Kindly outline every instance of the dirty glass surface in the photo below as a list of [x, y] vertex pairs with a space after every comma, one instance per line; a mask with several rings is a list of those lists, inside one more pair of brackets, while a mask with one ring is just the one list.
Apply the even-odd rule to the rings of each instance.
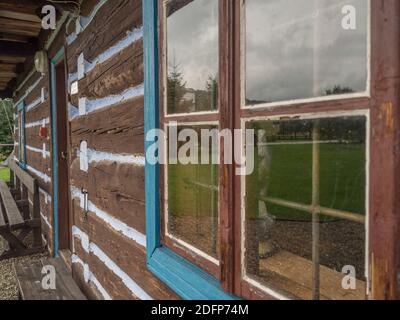
[[245, 72], [245, 102], [246, 106], [286, 101], [297, 99], [304, 99], [335, 95], [365, 92], [367, 88], [368, 70], [367, 66], [368, 38], [368, 1], [364, 0], [334, 1], [330, 0], [246, 0], [244, 8], [245, 20], [244, 30]]
[[218, 0], [197, 0], [193, 1], [183, 0], [168, 1], [166, 8], [166, 73], [167, 112], [170, 114], [189, 113], [215, 111], [217, 107], [218, 77]]
[[[365, 282], [366, 212], [366, 119], [363, 115], [315, 119], [291, 119], [256, 121], [248, 122], [246, 127], [256, 131], [256, 157], [254, 173], [245, 179], [245, 260], [247, 276], [255, 281], [288, 297], [299, 299], [364, 299], [366, 294]], [[354, 272], [354, 277], [347, 282], [345, 277], [348, 272]]]
[[[218, 165], [211, 160], [218, 154], [218, 144], [212, 144], [213, 139], [209, 139], [208, 147], [204, 148], [197, 143], [193, 144], [194, 151], [185, 148], [186, 143], [191, 139], [195, 141], [193, 135], [187, 134], [186, 129], [192, 130], [191, 134], [196, 133], [200, 144], [201, 130], [218, 130], [215, 126], [206, 125], [204, 126], [187, 126], [169, 127], [169, 130], [176, 130], [177, 136], [181, 141], [177, 143], [177, 155], [179, 155], [179, 162], [173, 154], [172, 148], [169, 148], [169, 159], [167, 169], [167, 194], [168, 200], [167, 219], [167, 234], [171, 236], [176, 240], [181, 241], [215, 259], [218, 259], [219, 246], [218, 229], [219, 206], [218, 205]], [[205, 164], [205, 161], [201, 162], [201, 153], [209, 155], [209, 164]]]

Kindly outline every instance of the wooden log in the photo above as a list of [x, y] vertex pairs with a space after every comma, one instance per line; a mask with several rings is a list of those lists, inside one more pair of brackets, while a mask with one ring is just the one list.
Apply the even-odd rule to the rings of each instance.
[[143, 97], [139, 97], [95, 112], [87, 116], [77, 118], [71, 122], [71, 143], [74, 148], [78, 148], [81, 141], [87, 141], [90, 148], [107, 152], [133, 154], [144, 153], [144, 139], [143, 135], [144, 129]]
[[[104, 251], [111, 260], [115, 263], [127, 274], [142, 288], [153, 298], [159, 300], [175, 300], [180, 298], [174, 293], [164, 284], [159, 280], [147, 269], [146, 262], [146, 255], [145, 248], [140, 246], [132, 240], [114, 231], [93, 214], [89, 214], [86, 224], [90, 224], [89, 239]], [[79, 227], [84, 226], [83, 215], [82, 211], [77, 204], [75, 207], [75, 221]]]
[[141, 1], [127, 0], [122, 0], [118, 1], [108, 1], [98, 12], [91, 23], [68, 49], [68, 64], [70, 73], [76, 72], [77, 68], [77, 61], [76, 57], [82, 52], [88, 61], [93, 61], [93, 59], [126, 36], [126, 32], [142, 25], [142, 16]]
[[129, 164], [109, 163], [100, 163], [90, 164], [88, 172], [86, 173], [79, 170], [79, 161], [75, 161], [72, 166], [71, 171], [71, 185], [88, 190], [89, 200], [97, 207], [142, 233], [145, 234], [145, 208], [144, 203], [145, 197], [143, 185], [144, 185], [144, 168], [134, 166]]

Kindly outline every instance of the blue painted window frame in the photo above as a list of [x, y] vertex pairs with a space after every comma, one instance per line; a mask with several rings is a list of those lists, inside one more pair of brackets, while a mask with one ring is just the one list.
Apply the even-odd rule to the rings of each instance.
[[59, 256], [59, 243], [58, 239], [59, 235], [58, 220], [58, 175], [57, 166], [58, 168], [57, 157], [58, 150], [57, 141], [57, 106], [56, 77], [55, 79], [56, 71], [56, 66], [64, 54], [66, 48], [62, 47], [55, 55], [50, 61], [50, 70], [51, 92], [51, 112], [52, 118], [51, 122], [52, 130], [52, 171], [53, 211], [53, 219], [54, 241], [53, 243], [54, 247], [54, 256], [57, 257]]
[[[190, 262], [161, 244], [160, 237], [161, 230], [160, 225], [160, 165], [151, 165], [146, 160], [145, 173], [146, 205], [147, 263], [149, 269], [180, 296], [184, 299], [191, 300], [232, 300], [237, 298], [225, 292], [221, 287], [219, 281]], [[144, 101], [145, 137], [149, 131], [159, 128], [159, 90], [158, 79], [159, 75], [158, 62], [158, 0], [143, 0], [144, 46], [144, 76], [145, 96]], [[154, 141], [145, 141], [145, 151], [156, 142]]]
[[[23, 139], [18, 139], [19, 144], [18, 146], [19, 150], [18, 155], [18, 163], [21, 168], [25, 170], [26, 170], [27, 167], [26, 156], [26, 107], [24, 100], [18, 104], [17, 108], [17, 112], [18, 118], [19, 120], [20, 112], [22, 117], [21, 125], [19, 125], [18, 131], [20, 137], [23, 131]], [[23, 149], [23, 158], [21, 158], [22, 151]]]

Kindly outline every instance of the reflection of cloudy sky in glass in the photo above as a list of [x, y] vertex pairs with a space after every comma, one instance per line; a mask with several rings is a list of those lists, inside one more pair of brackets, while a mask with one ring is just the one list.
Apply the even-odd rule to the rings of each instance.
[[[246, 0], [246, 15], [247, 19], [246, 30], [246, 98], [254, 102], [269, 102], [313, 97], [315, 88], [321, 95], [325, 95], [325, 91], [337, 85], [348, 87], [357, 92], [366, 91], [367, 69], [367, 0], [350, 0], [346, 1], [326, 0]], [[357, 30], [349, 30], [342, 29], [342, 6], [351, 4], [357, 9]], [[316, 65], [319, 69], [318, 76], [314, 82], [313, 70], [314, 66], [314, 33], [313, 26], [316, 20], [314, 16], [315, 6], [319, 6], [321, 14], [318, 19], [319, 29], [316, 44], [319, 58], [315, 59]]]
[[171, 15], [167, 21], [168, 64], [169, 70], [176, 64], [179, 70], [183, 75], [187, 88], [191, 88], [199, 90], [204, 90], [208, 78], [211, 76], [216, 77], [218, 70], [218, 0], [195, 0]]

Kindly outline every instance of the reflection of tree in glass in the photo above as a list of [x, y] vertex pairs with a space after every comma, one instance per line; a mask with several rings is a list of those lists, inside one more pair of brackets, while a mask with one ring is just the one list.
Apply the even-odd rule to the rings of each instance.
[[174, 113], [178, 111], [178, 107], [180, 102], [185, 94], [185, 90], [186, 82], [184, 82], [183, 74], [179, 70], [179, 64], [175, 63], [170, 67], [170, 71], [168, 72], [167, 81], [167, 108], [169, 113]]
[[218, 81], [216, 76], [209, 75], [205, 85], [205, 90], [198, 89], [198, 90], [186, 87], [187, 82], [184, 81], [184, 75], [179, 69], [179, 64], [174, 63], [169, 72], [167, 78], [167, 95], [168, 113], [183, 113], [217, 110]]
[[334, 89], [328, 89], [325, 91], [326, 95], [336, 95], [341, 94], [354, 93], [354, 90], [352, 88], [348, 87], [341, 87], [340, 85], [336, 85], [332, 88]]

